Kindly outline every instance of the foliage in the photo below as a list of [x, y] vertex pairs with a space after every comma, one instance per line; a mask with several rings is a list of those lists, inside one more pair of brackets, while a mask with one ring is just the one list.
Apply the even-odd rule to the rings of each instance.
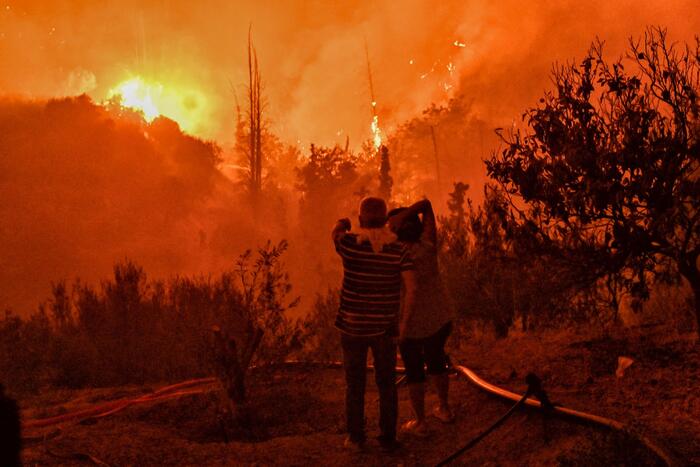
[[310, 148], [310, 154], [307, 161], [297, 172], [299, 181], [297, 188], [306, 198], [316, 196], [321, 197], [335, 191], [340, 187], [345, 187], [353, 183], [358, 177], [355, 158], [349, 153], [338, 146], [330, 148], [316, 146], [312, 144]]
[[[301, 227], [307, 237], [316, 241], [321, 238], [325, 239], [332, 223], [339, 217], [339, 213], [347, 213], [352, 211], [357, 203], [357, 198], [363, 197], [366, 191], [357, 185], [362, 182], [357, 167], [358, 160], [354, 155], [339, 147], [328, 148], [311, 145], [310, 154], [304, 165], [297, 169], [297, 188], [301, 195], [300, 204], [300, 219]], [[323, 236], [318, 237], [321, 231]]]
[[485, 149], [496, 143], [496, 139], [490, 127], [483, 118], [483, 113], [472, 110], [472, 103], [467, 94], [458, 96], [442, 106], [431, 105], [419, 115], [400, 124], [389, 135], [386, 143], [391, 155], [394, 199], [401, 204], [410, 204], [418, 198], [426, 196], [436, 201], [443, 200], [445, 193], [451, 190], [451, 180], [464, 180], [472, 183], [481, 182], [479, 174], [483, 173], [482, 161]]
[[[449, 195], [448, 206], [449, 214], [447, 218], [440, 218], [443, 232], [443, 241], [447, 249], [454, 256], [460, 257], [466, 254], [468, 246], [468, 230], [465, 204], [467, 201], [466, 194], [470, 186], [462, 182], [455, 182], [454, 189]], [[471, 210], [471, 202], [469, 206]]]
[[696, 315], [700, 324], [700, 274], [697, 261], [700, 253], [700, 130], [698, 94], [700, 90], [700, 42], [682, 47], [669, 43], [664, 29], [649, 29], [642, 42], [632, 40], [626, 60], [604, 61], [601, 42], [595, 42], [580, 66], [570, 65], [557, 67], [552, 76], [557, 91], [545, 93], [538, 106], [524, 113], [530, 131], [523, 133], [519, 131], [503, 138], [507, 145], [502, 153], [494, 155], [487, 163], [489, 174], [504, 186], [508, 194], [519, 197], [526, 204], [513, 218], [513, 234], [528, 238], [532, 246], [576, 266], [582, 281], [591, 284], [615, 274], [613, 290], [630, 292], [637, 301], [649, 297], [649, 278], [669, 283], [677, 282], [679, 274], [688, 280], [696, 295]]
[[241, 256], [235, 269], [217, 277], [175, 277], [167, 281], [149, 280], [141, 267], [128, 260], [115, 265], [112, 278], [102, 282], [98, 288], [76, 281], [70, 289], [62, 282], [54, 284], [52, 296], [34, 315], [25, 320], [8, 313], [0, 321], [0, 379], [13, 391], [35, 391], [46, 385], [74, 387], [115, 385], [178, 380], [206, 375], [210, 368], [211, 356], [208, 350], [212, 325], [232, 336], [241, 336], [249, 325], [259, 326], [265, 334], [255, 358], [258, 365], [282, 359], [302, 346], [300, 325], [285, 315], [298, 302], [287, 298], [291, 289], [281, 258], [286, 248], [286, 242], [260, 248], [255, 257], [249, 252]]
[[300, 348], [300, 325], [287, 317], [286, 312], [299, 304], [299, 296], [287, 302], [288, 296], [292, 289], [288, 274], [281, 262], [281, 257], [288, 247], [286, 240], [273, 247], [269, 241], [264, 248], [258, 249], [258, 258], [251, 265], [251, 250], [240, 256], [236, 264], [236, 273], [240, 282], [243, 301], [243, 309], [247, 315], [243, 318], [246, 324], [263, 330], [263, 338], [259, 349], [253, 358], [256, 363], [265, 363], [282, 361], [291, 352]]
[[533, 249], [512, 234], [512, 220], [506, 195], [498, 186], [487, 184], [484, 189], [484, 203], [476, 208], [466, 196], [468, 186], [457, 182], [448, 202], [450, 215], [440, 219], [440, 262], [445, 283], [461, 318], [491, 325], [497, 336], [504, 337], [518, 320], [523, 330], [564, 325], [572, 321], [596, 319], [606, 321], [610, 315], [608, 307], [600, 306], [600, 291], [595, 283], [591, 286], [581, 287], [575, 270], [565, 268], [559, 263]]
[[388, 203], [390, 202], [392, 195], [393, 179], [391, 175], [391, 166], [388, 149], [386, 146], [382, 146], [380, 152], [379, 186], [378, 195]]
[[336, 361], [342, 358], [339, 335], [337, 330], [334, 325], [339, 307], [339, 302], [340, 292], [336, 289], [329, 289], [324, 295], [318, 293], [313, 308], [309, 314], [305, 319], [303, 324], [304, 336], [303, 340], [305, 344], [302, 356], [311, 361]]

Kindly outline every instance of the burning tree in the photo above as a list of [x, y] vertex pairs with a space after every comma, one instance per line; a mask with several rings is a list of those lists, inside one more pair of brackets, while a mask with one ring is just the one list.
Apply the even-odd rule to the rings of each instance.
[[487, 162], [489, 174], [503, 185], [509, 194], [519, 196], [527, 207], [518, 211], [517, 224], [519, 231], [588, 270], [591, 280], [620, 273], [620, 282], [639, 305], [649, 294], [649, 280], [677, 283], [682, 275], [695, 293], [695, 316], [700, 330], [700, 179], [700, 128], [698, 95], [700, 91], [700, 42], [682, 47], [669, 43], [665, 29], [648, 29], [642, 42], [631, 40], [627, 56], [614, 62], [604, 61], [601, 41], [595, 42], [579, 66], [571, 65], [557, 67], [552, 74], [557, 91], [546, 93], [537, 107], [527, 110], [524, 116], [530, 129], [526, 133], [516, 132], [503, 138], [507, 146]]

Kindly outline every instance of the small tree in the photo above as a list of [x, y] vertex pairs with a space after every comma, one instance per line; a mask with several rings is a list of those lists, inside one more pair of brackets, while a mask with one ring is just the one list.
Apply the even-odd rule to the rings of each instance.
[[649, 278], [676, 283], [680, 275], [686, 279], [695, 293], [695, 315], [700, 330], [700, 271], [697, 264], [700, 251], [700, 131], [698, 95], [700, 91], [700, 40], [683, 48], [669, 43], [665, 29], [648, 29], [642, 42], [631, 40], [627, 57], [613, 62], [604, 61], [601, 41], [595, 42], [581, 64], [556, 67], [552, 75], [556, 90], [545, 94], [538, 106], [527, 110], [524, 117], [530, 129], [525, 133], [517, 132], [503, 137], [507, 147], [487, 161], [488, 174], [501, 183], [509, 194], [519, 196], [527, 206], [518, 215], [518, 228], [537, 242], [584, 268], [591, 282], [610, 274], [619, 273], [622, 285], [639, 301], [649, 296]]
[[293, 350], [301, 348], [301, 328], [298, 322], [291, 321], [286, 315], [286, 311], [296, 306], [300, 302], [298, 298], [287, 301], [292, 286], [281, 262], [281, 257], [288, 247], [285, 240], [274, 246], [269, 241], [264, 248], [258, 248], [258, 258], [251, 262], [252, 254], [250, 250], [241, 255], [237, 263], [236, 276], [240, 283], [240, 288], [227, 279], [221, 282], [233, 287], [229, 292], [240, 296], [242, 306], [231, 309], [221, 319], [221, 325], [213, 326], [213, 334], [210, 344], [210, 363], [225, 391], [228, 411], [235, 429], [247, 431], [251, 428], [251, 416], [247, 405], [246, 378], [251, 363], [269, 363], [282, 361]]
[[310, 148], [310, 154], [304, 165], [297, 169], [297, 190], [301, 193], [300, 208], [300, 217], [302, 228], [306, 230], [305, 234], [312, 235], [322, 229], [325, 239], [327, 227], [337, 218], [339, 212], [345, 211], [356, 202], [352, 197], [352, 191], [359, 177], [357, 167], [356, 158], [337, 146], [331, 148], [316, 146], [312, 144]]
[[466, 219], [465, 203], [472, 203], [465, 197], [470, 185], [457, 181], [454, 185], [454, 191], [449, 193], [449, 199], [447, 203], [450, 214], [447, 218], [441, 219], [445, 232], [444, 241], [448, 249], [456, 256], [462, 256], [467, 252], [468, 242], [468, 231]]
[[303, 321], [304, 341], [305, 346], [302, 358], [314, 361], [335, 361], [342, 358], [342, 353], [336, 329], [334, 324], [339, 306], [340, 294], [337, 289], [329, 288], [323, 293], [318, 293], [312, 308]]

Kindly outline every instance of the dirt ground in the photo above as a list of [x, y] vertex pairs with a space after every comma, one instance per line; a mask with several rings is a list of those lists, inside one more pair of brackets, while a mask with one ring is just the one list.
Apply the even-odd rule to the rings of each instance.
[[[102, 419], [44, 429], [49, 437], [28, 444], [23, 453], [25, 465], [88, 465], [102, 462], [112, 466], [135, 465], [435, 465], [494, 422], [510, 405], [484, 393], [459, 376], [454, 376], [450, 391], [458, 420], [449, 426], [430, 419], [431, 436], [423, 440], [402, 436], [403, 448], [393, 455], [381, 454], [377, 444], [370, 442], [365, 453], [356, 454], [343, 450], [343, 378], [340, 369], [294, 368], [255, 373], [249, 385], [256, 427], [246, 440], [226, 440], [218, 415], [221, 400], [214, 384], [204, 392], [162, 402], [134, 406]], [[691, 339], [681, 336], [660, 339], [628, 333], [614, 338], [587, 338], [559, 333], [535, 336], [513, 336], [505, 340], [474, 339], [452, 351], [452, 360], [470, 367], [488, 381], [519, 393], [525, 390], [524, 375], [531, 370], [540, 376], [554, 403], [620, 420], [639, 434], [652, 438], [681, 465], [700, 465], [700, 410], [698, 345]], [[631, 437], [561, 419], [546, 419], [534, 410], [521, 410], [475, 447], [463, 454], [453, 465], [661, 465], [658, 459]], [[157, 385], [72, 391], [58, 390], [20, 401], [26, 419], [51, 416], [115, 399], [140, 395], [156, 389]], [[369, 438], [377, 434], [377, 394], [369, 371], [366, 415]], [[635, 360], [622, 377], [615, 376], [618, 356], [627, 356]], [[400, 390], [400, 422], [411, 417], [405, 388]], [[427, 395], [428, 409], [436, 402], [434, 394]]]

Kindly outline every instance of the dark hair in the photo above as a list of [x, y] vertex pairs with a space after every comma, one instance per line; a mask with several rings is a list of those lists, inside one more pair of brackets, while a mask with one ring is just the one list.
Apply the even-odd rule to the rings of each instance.
[[368, 228], [381, 228], [386, 224], [387, 216], [387, 210], [385, 201], [381, 198], [375, 197], [366, 197], [360, 202], [359, 217], [361, 227]]
[[[397, 234], [399, 240], [404, 242], [415, 243], [419, 241], [423, 231], [423, 225], [417, 214], [408, 217], [404, 220], [395, 233]], [[391, 217], [404, 211], [408, 208], [402, 207], [393, 209], [388, 213], [388, 217]]]

